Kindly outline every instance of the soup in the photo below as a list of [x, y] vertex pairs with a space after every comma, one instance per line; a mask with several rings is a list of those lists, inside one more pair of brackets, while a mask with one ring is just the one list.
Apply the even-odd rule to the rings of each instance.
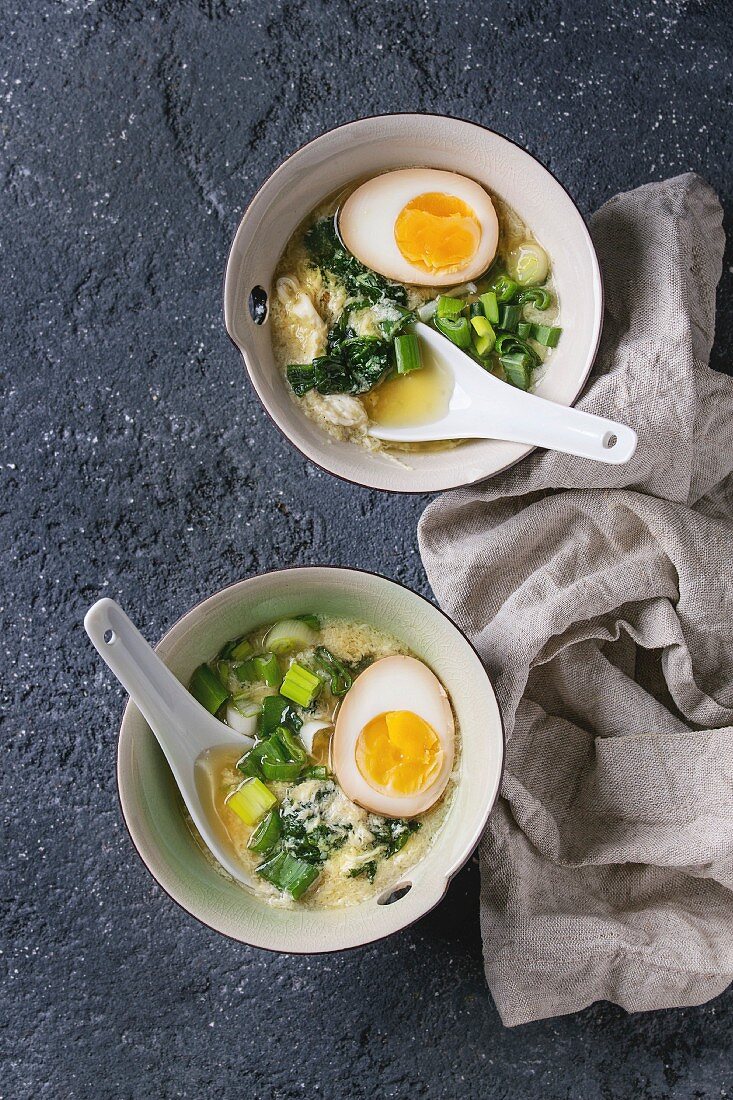
[[223, 746], [203, 754], [195, 766], [198, 791], [219, 839], [248, 873], [253, 889], [273, 906], [344, 907], [384, 893], [425, 855], [445, 817], [454, 787], [459, 736], [448, 697], [432, 671], [392, 636], [365, 623], [310, 615], [279, 621], [228, 643], [214, 659], [196, 670], [188, 688], [209, 711], [242, 735], [242, 751]]
[[441, 449], [460, 441], [400, 444], [378, 440], [369, 428], [425, 425], [446, 415], [452, 392], [452, 375], [427, 349], [414, 328], [416, 320], [430, 325], [487, 371], [514, 386], [529, 390], [562, 336], [549, 258], [530, 230], [507, 204], [472, 181], [455, 174], [424, 169], [406, 169], [383, 174], [331, 197], [308, 216], [291, 237], [275, 271], [271, 317], [274, 358], [301, 410], [332, 435], [371, 449]]

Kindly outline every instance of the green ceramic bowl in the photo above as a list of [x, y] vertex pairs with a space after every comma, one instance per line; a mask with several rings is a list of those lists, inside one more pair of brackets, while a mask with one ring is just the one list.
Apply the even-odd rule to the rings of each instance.
[[155, 738], [132, 701], [127, 704], [120, 731], [118, 754], [118, 784], [123, 815], [138, 853], [159, 884], [186, 911], [210, 927], [241, 942], [282, 952], [303, 953], [335, 951], [373, 942], [418, 920], [441, 900], [451, 879], [473, 852], [498, 793], [503, 761], [503, 734], [500, 714], [489, 679], [474, 649], [450, 619], [421, 596], [384, 577], [348, 568], [307, 567], [282, 570], [255, 576], [220, 591], [191, 610], [168, 631], [156, 651], [181, 681], [187, 681], [194, 669], [230, 639], [270, 620], [313, 611], [369, 622], [396, 635], [436, 673], [448, 691], [461, 728], [462, 748], [459, 778], [446, 820], [427, 854], [398, 885], [410, 887], [398, 900], [387, 903], [394, 891], [344, 909], [308, 910], [274, 908], [215, 868], [195, 842], [184, 820], [181, 800], [167, 764]]

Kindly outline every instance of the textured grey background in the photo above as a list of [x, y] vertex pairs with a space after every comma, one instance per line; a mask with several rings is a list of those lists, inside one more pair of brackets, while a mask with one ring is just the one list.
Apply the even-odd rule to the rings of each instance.
[[[733, 993], [703, 1007], [632, 1018], [606, 1003], [572, 1017], [505, 1031], [490, 1001], [482, 976], [475, 866], [463, 871], [436, 912], [390, 941], [338, 957], [281, 958], [231, 943], [198, 925], [162, 894], [136, 857], [120, 820], [114, 778], [115, 736], [124, 698], [81, 633], [82, 612], [101, 593], [120, 598], [152, 640], [199, 598], [251, 572], [285, 564], [331, 561], [379, 570], [426, 592], [414, 532], [425, 499], [388, 497], [345, 485], [308, 466], [268, 423], [247, 385], [221, 320], [221, 281], [228, 245], [246, 201], [281, 158], [320, 131], [359, 115], [405, 108], [451, 113], [488, 123], [537, 153], [569, 188], [586, 214], [617, 190], [692, 168], [706, 176], [733, 210], [732, 6], [721, 2], [519, 0], [239, 3], [234, 0], [57, 0], [1, 3], [2, 249], [0, 306], [4, 334], [1, 462], [3, 766], [2, 964], [5, 971], [2, 1098], [123, 1098], [468, 1097], [599, 1100], [727, 1097], [733, 1090]], [[733, 260], [728, 255], [721, 294], [716, 364], [722, 366], [733, 328]]]

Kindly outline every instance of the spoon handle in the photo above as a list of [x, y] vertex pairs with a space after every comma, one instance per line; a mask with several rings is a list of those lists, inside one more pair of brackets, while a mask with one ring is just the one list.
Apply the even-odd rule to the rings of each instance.
[[[102, 598], [90, 608], [84, 619], [84, 626], [97, 651], [130, 696], [152, 729], [171, 765], [179, 762], [182, 749], [189, 758], [195, 758], [201, 750], [200, 731], [213, 718], [189, 693], [155, 653], [119, 605], [109, 598]], [[176, 744], [169, 743], [174, 736]], [[227, 728], [217, 724], [223, 731]]]
[[491, 393], [491, 405], [477, 402], [473, 412], [480, 426], [482, 412], [491, 425], [487, 434], [511, 441], [529, 444], [614, 465], [626, 463], [634, 454], [637, 444], [637, 433], [627, 425], [574, 408], [547, 401], [535, 395], [506, 387], [498, 399], [495, 391]]

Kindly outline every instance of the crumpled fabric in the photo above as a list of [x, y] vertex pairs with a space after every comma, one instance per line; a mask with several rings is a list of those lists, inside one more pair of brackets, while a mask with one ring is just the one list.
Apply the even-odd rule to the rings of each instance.
[[604, 998], [633, 1011], [703, 1003], [726, 988], [733, 976], [733, 379], [708, 367], [724, 242], [721, 207], [713, 191], [700, 177], [689, 174], [618, 195], [599, 209], [590, 226], [603, 271], [606, 296], [603, 342], [579, 408], [629, 423], [640, 435], [635, 458], [620, 468], [542, 450], [485, 483], [445, 494], [428, 505], [419, 527], [421, 555], [436, 597], [476, 646], [492, 679], [507, 730], [506, 767], [500, 796], [480, 845], [482, 931], [487, 981], [505, 1025], [576, 1011]]

